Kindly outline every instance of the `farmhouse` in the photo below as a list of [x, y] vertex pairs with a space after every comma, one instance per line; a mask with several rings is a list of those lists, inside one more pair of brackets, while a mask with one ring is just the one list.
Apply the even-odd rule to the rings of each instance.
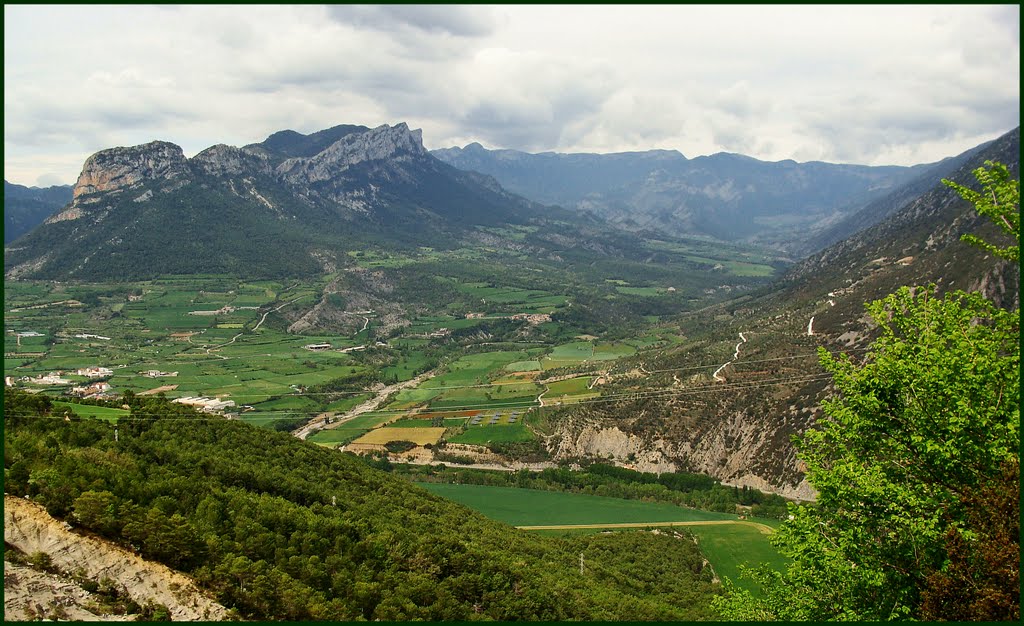
[[142, 375], [148, 377], [152, 378], [165, 377], [175, 377], [179, 374], [177, 371], [173, 372], [165, 372], [158, 370], [149, 370], [142, 373]]
[[329, 343], [319, 343], [317, 344], [309, 344], [304, 346], [305, 349], [313, 351], [321, 351], [331, 349], [333, 346]]
[[29, 379], [28, 382], [41, 385], [68, 385], [72, 381], [62, 378], [62, 372], [58, 371], [56, 372], [52, 372], [40, 377]]
[[111, 390], [111, 384], [104, 382], [99, 382], [84, 386], [71, 387], [70, 394], [82, 397], [93, 397]]
[[91, 378], [98, 378], [112, 375], [114, 373], [111, 369], [99, 366], [95, 366], [77, 370], [76, 374], [80, 376], [85, 376]]
[[220, 400], [215, 398], [195, 397], [186, 396], [172, 400], [172, 402], [179, 403], [195, 407], [199, 410], [206, 413], [218, 413], [227, 408], [235, 406], [235, 402], [230, 400]]
[[521, 313], [513, 315], [511, 319], [516, 320], [524, 320], [533, 325], [550, 322], [552, 317], [548, 314]]

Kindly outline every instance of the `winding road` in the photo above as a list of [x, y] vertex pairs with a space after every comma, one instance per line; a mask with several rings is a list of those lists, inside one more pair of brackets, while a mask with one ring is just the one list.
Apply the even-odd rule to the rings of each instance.
[[739, 336], [742, 342], [737, 343], [733, 358], [719, 367], [713, 374], [713, 378], [718, 381], [723, 382], [727, 380], [719, 376], [719, 373], [727, 366], [733, 363], [739, 358], [740, 348], [743, 343], [747, 342], [743, 332], [739, 332]]
[[[255, 332], [263, 324], [270, 313], [278, 311], [288, 305], [292, 303], [299, 298], [294, 299], [286, 302], [275, 308], [265, 312], [259, 322], [248, 332]], [[212, 354], [211, 350], [217, 350], [225, 346], [233, 344], [237, 339], [245, 333], [244, 331], [237, 334], [229, 341], [206, 349], [207, 354]], [[225, 360], [228, 358], [220, 355], [213, 355]]]
[[[394, 392], [417, 386], [427, 379], [437, 375], [438, 370], [431, 370], [409, 380], [386, 386], [375, 392], [376, 395], [339, 416], [332, 412], [327, 412], [319, 414], [306, 424], [291, 433], [298, 438], [304, 440], [311, 434], [322, 429], [334, 428], [361, 415], [375, 410]], [[333, 423], [327, 424], [327, 418], [334, 418]]]

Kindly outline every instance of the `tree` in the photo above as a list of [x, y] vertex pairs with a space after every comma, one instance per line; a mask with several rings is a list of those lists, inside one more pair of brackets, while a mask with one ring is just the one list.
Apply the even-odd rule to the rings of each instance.
[[[941, 180], [945, 185], [953, 189], [964, 199], [973, 204], [978, 213], [988, 218], [1006, 234], [1019, 241], [1020, 210], [1019, 205], [1019, 181], [1013, 179], [1007, 167], [1000, 163], [986, 160], [985, 164], [991, 169], [979, 168], [972, 172], [982, 186], [982, 190], [979, 192], [946, 179]], [[961, 239], [1003, 258], [1013, 261], [1019, 261], [1019, 245], [1001, 248], [985, 241], [972, 234], [966, 234]]]
[[[976, 293], [953, 292], [939, 298], [931, 287], [905, 288], [866, 307], [879, 332], [862, 364], [821, 351], [821, 363], [833, 376], [836, 395], [823, 404], [828, 418], [797, 441], [798, 452], [819, 495], [815, 506], [791, 506], [789, 518], [772, 541], [792, 562], [782, 573], [764, 567], [751, 573], [766, 591], [763, 600], [733, 588], [717, 605], [727, 618], [762, 620], [1019, 619], [1019, 507], [1020, 387], [1019, 312], [1002, 310]], [[992, 169], [975, 171], [984, 193], [953, 187], [1019, 242], [1019, 186], [1000, 164], [988, 164]], [[1017, 246], [1000, 248], [974, 237], [969, 241], [1005, 258], [1017, 259]]]

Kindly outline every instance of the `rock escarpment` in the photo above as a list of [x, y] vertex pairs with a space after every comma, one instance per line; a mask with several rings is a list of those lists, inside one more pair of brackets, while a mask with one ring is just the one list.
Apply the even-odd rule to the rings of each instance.
[[251, 148], [239, 148], [222, 144], [218, 144], [204, 150], [191, 159], [189, 163], [194, 171], [211, 176], [244, 176], [258, 174], [268, 175], [272, 174], [272, 169], [267, 155]]
[[[681, 471], [702, 473], [712, 476], [729, 485], [746, 486], [800, 500], [814, 500], [817, 496], [812, 486], [804, 478], [794, 485], [767, 478], [751, 471], [752, 459], [764, 454], [779, 454], [778, 450], [768, 448], [758, 434], [759, 426], [747, 420], [741, 415], [733, 415], [717, 428], [697, 437], [677, 437], [649, 436], [627, 431], [617, 425], [598, 422], [587, 419], [570, 419], [560, 422], [549, 450], [556, 461], [578, 459], [603, 460], [640, 471], [657, 473]], [[795, 456], [781, 461], [795, 467], [797, 463]]]
[[165, 605], [174, 621], [221, 620], [227, 618], [227, 610], [201, 592], [190, 578], [163, 565], [145, 560], [130, 551], [101, 540], [76, 534], [48, 515], [41, 506], [17, 497], [4, 495], [4, 528], [5, 542], [28, 554], [42, 552], [49, 555], [53, 564], [61, 570], [67, 572], [82, 571], [87, 578], [97, 581], [106, 578], [113, 580], [120, 589], [139, 604], [150, 602]]
[[[223, 144], [211, 146], [190, 159], [186, 158], [181, 147], [165, 141], [156, 141], [136, 146], [105, 149], [88, 158], [74, 188], [72, 203], [48, 219], [47, 223], [78, 219], [91, 214], [101, 215], [124, 192], [140, 190], [135, 202], [145, 202], [153, 197], [153, 189], [169, 192], [188, 184], [199, 176], [249, 179], [262, 175], [290, 187], [304, 198], [311, 192], [349, 209], [369, 210], [375, 203], [376, 187], [354, 184], [348, 170], [362, 164], [386, 164], [385, 179], [411, 181], [415, 176], [402, 170], [402, 164], [415, 159], [431, 159], [422, 142], [422, 130], [409, 130], [408, 124], [400, 123], [393, 126], [384, 125], [360, 132], [348, 132], [311, 156], [285, 158], [274, 168], [272, 157], [281, 160], [288, 152], [273, 152], [278, 143], [266, 142], [240, 148]], [[373, 173], [380, 177], [382, 168], [378, 167]], [[142, 192], [143, 184], [151, 187]]]
[[170, 180], [180, 177], [186, 177], [191, 173], [188, 162], [181, 148], [174, 144], [162, 141], [155, 141], [147, 144], [126, 148], [122, 147], [103, 150], [90, 157], [86, 162], [74, 188], [73, 196], [76, 200], [83, 195], [101, 192], [111, 192], [132, 187], [146, 180]]
[[428, 155], [422, 143], [422, 133], [421, 129], [411, 130], [404, 122], [393, 126], [383, 125], [363, 133], [353, 133], [343, 137], [322, 151], [310, 158], [295, 158], [287, 159], [277, 167], [277, 172], [287, 181], [293, 184], [309, 184], [332, 180], [347, 169], [355, 165], [372, 161], [388, 160], [392, 162], [401, 162], [415, 157]]

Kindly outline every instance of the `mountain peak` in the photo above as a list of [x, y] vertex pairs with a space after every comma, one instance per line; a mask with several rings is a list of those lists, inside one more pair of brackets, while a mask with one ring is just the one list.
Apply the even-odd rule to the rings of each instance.
[[364, 132], [346, 134], [326, 148], [311, 157], [295, 157], [286, 160], [278, 166], [277, 171], [292, 182], [302, 181], [308, 183], [328, 180], [336, 176], [340, 172], [359, 163], [389, 159], [399, 160], [428, 155], [422, 143], [422, 129], [410, 130], [405, 121], [392, 126], [385, 124]]
[[171, 179], [188, 175], [189, 171], [188, 163], [181, 148], [174, 144], [162, 141], [154, 141], [149, 143], [130, 147], [118, 147], [99, 151], [87, 159], [73, 191], [73, 198], [78, 199], [81, 195], [102, 192], [109, 192], [132, 187], [144, 181], [154, 179]]
[[239, 148], [223, 144], [217, 144], [204, 150], [188, 161], [198, 171], [210, 175], [218, 176], [250, 174], [256, 172], [265, 174], [271, 171], [269, 160], [265, 152], [250, 148]]

